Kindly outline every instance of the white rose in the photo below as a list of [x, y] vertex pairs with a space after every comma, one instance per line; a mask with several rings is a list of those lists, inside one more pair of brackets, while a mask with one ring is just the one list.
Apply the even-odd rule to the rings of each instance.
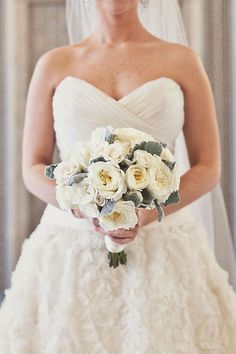
[[60, 185], [56, 185], [56, 198], [61, 209], [68, 209], [77, 208], [79, 207], [78, 190], [79, 187], [78, 184], [74, 184], [71, 186], [66, 186], [62, 184], [58, 184]]
[[176, 167], [172, 172], [164, 163], [158, 155], [154, 155], [153, 162], [152, 166], [147, 172], [149, 176], [149, 182], [148, 189], [154, 197], [160, 202], [164, 203], [172, 192], [178, 190], [179, 181], [178, 176], [178, 171]]
[[98, 144], [102, 141], [105, 141], [106, 131], [106, 127], [99, 127], [94, 130], [93, 131], [91, 135], [91, 142], [97, 144]]
[[167, 148], [163, 148], [163, 149], [160, 156], [162, 158], [160, 159], [166, 160], [171, 162], [175, 162], [175, 157], [169, 149], [170, 148], [165, 147]]
[[146, 168], [150, 168], [152, 164], [153, 158], [152, 160], [152, 155], [146, 151], [142, 150], [136, 150], [134, 153], [133, 161], [135, 162], [135, 161], [139, 164]]
[[104, 153], [108, 147], [109, 145], [109, 143], [105, 141], [102, 141], [98, 144], [93, 145], [93, 151], [91, 155], [91, 159], [94, 159], [100, 157], [104, 157]]
[[56, 179], [57, 184], [65, 184], [67, 178], [80, 172], [81, 172], [81, 167], [79, 163], [75, 160], [73, 159], [69, 159], [71, 160], [60, 162], [56, 168], [54, 170], [54, 175]]
[[134, 228], [138, 221], [138, 218], [135, 210], [135, 206], [133, 202], [131, 201], [118, 201], [113, 208], [112, 212], [108, 214], [102, 215], [102, 213], [99, 217], [99, 222], [101, 226], [105, 231], [109, 231], [116, 230], [120, 228], [128, 229], [130, 228]]
[[73, 160], [77, 161], [77, 163], [81, 166], [81, 170], [82, 170], [87, 172], [88, 166], [91, 156], [92, 150], [91, 152], [91, 147], [90, 143], [77, 143], [73, 148], [71, 151], [70, 155]]
[[98, 161], [100, 162], [93, 163], [89, 166], [88, 171], [88, 177], [90, 181], [94, 188], [96, 188], [101, 196], [107, 199], [117, 200], [121, 198], [123, 194], [127, 191], [127, 187], [125, 181], [125, 176], [124, 172], [120, 169], [118, 165], [116, 166], [110, 162], [102, 162]]
[[104, 206], [106, 204], [107, 200], [107, 199], [103, 197], [97, 192], [95, 198], [95, 203], [100, 206]]
[[103, 155], [106, 160], [109, 160], [115, 163], [119, 163], [124, 159], [127, 152], [126, 146], [124, 144], [117, 142], [113, 142], [115, 143], [109, 144], [107, 145], [104, 151]]
[[116, 128], [115, 130], [114, 128], [114, 133], [117, 137], [118, 140], [122, 141], [127, 142], [130, 144], [130, 148], [133, 148], [135, 144], [141, 143], [143, 141], [155, 141], [155, 140], [152, 136], [141, 131], [133, 128]]
[[105, 137], [106, 137], [107, 130], [109, 130], [109, 132], [113, 133], [114, 129], [110, 124], [109, 126], [105, 127], [99, 127], [93, 130], [92, 134], [91, 135], [91, 142], [94, 144], [100, 144], [101, 141], [105, 141]]
[[148, 176], [146, 168], [138, 164], [134, 164], [129, 167], [126, 172], [126, 181], [127, 185], [130, 190], [141, 190], [147, 187], [147, 186], [149, 182], [149, 176]]
[[95, 202], [96, 193], [96, 189], [93, 187], [88, 179], [89, 178], [84, 178], [78, 185], [78, 196], [79, 204], [82, 205], [83, 205]]
[[86, 204], [83, 204], [79, 206], [80, 211], [87, 215], [87, 216], [92, 217], [97, 217], [99, 216], [99, 212], [96, 204], [94, 203], [90, 203]]
[[79, 209], [88, 216], [92, 217], [96, 217], [100, 214], [99, 213], [96, 203], [96, 196], [97, 192], [96, 190], [91, 184], [88, 178], [85, 178], [79, 183], [78, 192]]

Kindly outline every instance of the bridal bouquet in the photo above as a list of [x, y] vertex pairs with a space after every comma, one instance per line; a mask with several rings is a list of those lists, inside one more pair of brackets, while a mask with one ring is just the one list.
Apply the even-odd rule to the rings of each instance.
[[[89, 216], [98, 218], [101, 227], [107, 232], [121, 228], [127, 229], [135, 227], [138, 221], [136, 208], [158, 209], [158, 222], [164, 217], [163, 207], [179, 201], [178, 193], [180, 178], [175, 159], [165, 143], [156, 140], [151, 136], [141, 131], [131, 128], [117, 128], [109, 127], [99, 127], [92, 132], [90, 142], [77, 143], [60, 163], [46, 166], [45, 171], [46, 176], [56, 180], [56, 197], [61, 209], [73, 209], [78, 208]], [[116, 243], [106, 234], [105, 241], [110, 267], [116, 267], [127, 262], [127, 256], [124, 250], [126, 245]]]

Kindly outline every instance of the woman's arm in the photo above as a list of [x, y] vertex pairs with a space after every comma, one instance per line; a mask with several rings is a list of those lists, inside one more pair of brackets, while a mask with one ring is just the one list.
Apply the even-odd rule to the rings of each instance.
[[[192, 49], [183, 46], [179, 46], [180, 50], [176, 55], [174, 59], [177, 66], [176, 75], [184, 93], [185, 105], [185, 121], [183, 129], [187, 147], [191, 168], [181, 177], [179, 193], [181, 202], [164, 207], [164, 214], [168, 215], [180, 209], [196, 200], [209, 191], [220, 181], [221, 171], [221, 159], [219, 133], [218, 129], [214, 99], [210, 83], [200, 58]], [[157, 210], [148, 211], [140, 209], [139, 214], [139, 221], [141, 225], [147, 224], [157, 219]]]
[[26, 188], [33, 194], [45, 202], [53, 205], [59, 207], [55, 195], [55, 181], [50, 180], [44, 176], [44, 167], [52, 163], [55, 140], [53, 125], [52, 99], [55, 88], [55, 82], [56, 77], [55, 73], [57, 68], [57, 50], [52, 50], [41, 57], [37, 63], [29, 87], [26, 106], [24, 132], [23, 133], [23, 149], [22, 168], [23, 178]]

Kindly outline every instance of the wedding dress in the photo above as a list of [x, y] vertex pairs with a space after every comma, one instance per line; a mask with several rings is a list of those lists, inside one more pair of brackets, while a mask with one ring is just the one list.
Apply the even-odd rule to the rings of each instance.
[[[95, 231], [89, 220], [76, 218], [65, 211], [48, 204], [39, 224], [29, 238], [24, 241], [21, 255], [12, 276], [10, 288], [5, 290], [5, 297], [0, 312], [0, 354], [201, 354], [236, 354], [236, 295], [228, 282], [228, 273], [219, 266], [211, 249], [208, 245], [206, 232], [197, 221], [188, 206], [165, 217], [161, 223], [155, 221], [141, 228], [135, 240], [126, 245], [127, 263], [115, 269], [109, 267], [103, 235]], [[166, 143], [174, 153], [176, 139], [184, 124], [184, 98], [181, 86], [171, 78], [163, 77], [145, 83], [118, 101], [83, 79], [67, 76], [59, 84], [53, 97], [54, 126], [58, 148], [62, 159], [75, 142], [88, 140], [92, 131], [98, 126], [132, 127], [142, 130]]]

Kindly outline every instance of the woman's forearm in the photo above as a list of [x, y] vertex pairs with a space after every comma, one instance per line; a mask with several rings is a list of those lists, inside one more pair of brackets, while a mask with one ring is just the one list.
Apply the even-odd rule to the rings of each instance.
[[25, 185], [29, 192], [36, 196], [40, 199], [45, 202], [53, 205], [59, 208], [58, 202], [57, 202], [56, 198], [55, 187], [56, 185], [55, 180], [51, 180], [44, 175], [44, 171], [46, 165], [42, 163], [39, 163], [34, 165], [27, 169], [27, 173], [26, 171], [23, 175], [23, 177]]
[[[180, 209], [193, 202], [211, 190], [219, 181], [219, 174], [212, 168], [200, 164], [194, 166], [184, 174], [181, 176], [179, 189], [180, 201], [176, 204], [169, 205], [163, 208], [166, 216]], [[24, 175], [24, 182], [27, 189], [34, 195], [43, 201], [59, 208], [59, 205], [56, 199], [55, 187], [56, 185], [55, 181], [47, 178], [44, 174], [45, 164], [41, 163], [31, 166]], [[157, 210], [155, 209], [149, 211], [149, 222], [155, 221], [157, 217]]]

